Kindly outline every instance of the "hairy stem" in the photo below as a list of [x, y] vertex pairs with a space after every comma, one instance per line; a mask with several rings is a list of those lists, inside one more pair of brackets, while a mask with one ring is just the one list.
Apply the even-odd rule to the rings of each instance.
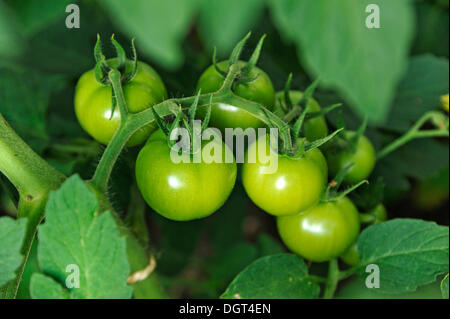
[[436, 116], [436, 112], [428, 112], [421, 117], [413, 126], [413, 127], [404, 134], [386, 146], [380, 151], [377, 154], [377, 160], [381, 159], [405, 144], [414, 139], [422, 138], [439, 137], [449, 137], [448, 124], [448, 118], [447, 121], [447, 127], [439, 127], [436, 129], [419, 130], [426, 122], [434, 117], [438, 117], [440, 116], [439, 112]]
[[337, 287], [337, 285], [339, 281], [339, 272], [338, 263], [337, 259], [333, 259], [329, 261], [329, 267], [327, 280], [323, 297], [325, 299], [330, 299], [333, 297]]
[[22, 249], [24, 260], [18, 270], [16, 279], [10, 282], [2, 292], [2, 296], [6, 298], [14, 298], [16, 295], [35, 235], [38, 226], [43, 218], [45, 205], [49, 192], [58, 188], [60, 184], [64, 181], [65, 176], [52, 167], [29, 147], [14, 131], [0, 113], [0, 172], [4, 174], [11, 182], [15, 186], [19, 193], [18, 218], [27, 218], [27, 228]]

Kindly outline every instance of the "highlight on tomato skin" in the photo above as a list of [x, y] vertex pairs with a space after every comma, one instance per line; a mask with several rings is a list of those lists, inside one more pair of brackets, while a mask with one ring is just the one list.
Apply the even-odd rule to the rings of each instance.
[[357, 237], [360, 229], [359, 214], [356, 207], [346, 196], [341, 199], [334, 201], [321, 203], [307, 210], [295, 215], [277, 217], [277, 225], [279, 234], [284, 243], [291, 251], [308, 260], [315, 262], [323, 262], [328, 261], [341, 255], [353, 244]]

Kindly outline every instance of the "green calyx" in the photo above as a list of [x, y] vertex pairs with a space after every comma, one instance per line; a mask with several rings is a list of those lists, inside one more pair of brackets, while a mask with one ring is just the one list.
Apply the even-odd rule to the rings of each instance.
[[169, 147], [171, 147], [180, 142], [182, 143], [184, 139], [172, 139], [174, 135], [179, 137], [177, 130], [181, 128], [186, 129], [189, 135], [189, 145], [183, 145], [182, 149], [189, 149], [190, 153], [192, 154], [198, 151], [193, 149], [193, 145], [192, 141], [208, 127], [211, 113], [212, 99], [212, 95], [211, 95], [206, 114], [202, 122], [200, 127], [197, 127], [196, 122], [196, 115], [201, 91], [199, 91], [196, 96], [193, 102], [188, 109], [187, 115], [184, 111], [181, 105], [176, 106], [175, 104], [171, 107], [171, 111], [173, 114], [172, 121], [166, 122], [157, 112], [154, 107], [151, 108], [155, 121], [158, 126], [166, 137]]
[[280, 103], [286, 115], [284, 119], [285, 127], [279, 127], [271, 120], [270, 116], [267, 116], [271, 127], [276, 127], [280, 129], [285, 130], [288, 134], [280, 134], [281, 146], [278, 152], [295, 158], [302, 157], [305, 153], [321, 146], [329, 141], [342, 131], [342, 128], [337, 130], [323, 138], [310, 142], [303, 138], [301, 138], [305, 121], [311, 117], [311, 115], [316, 116], [322, 115], [341, 105], [342, 104], [336, 104], [319, 111], [321, 112], [310, 113], [310, 107], [308, 104], [309, 99], [313, 96], [315, 90], [319, 82], [319, 80], [314, 81], [306, 90], [300, 101], [294, 105], [289, 94], [292, 80], [292, 74], [289, 74], [284, 90], [284, 103]]
[[[234, 80], [232, 88], [233, 87], [241, 83], [246, 83], [254, 81], [257, 77], [250, 77], [251, 72], [256, 65], [258, 61], [260, 54], [266, 35], [264, 34], [260, 39], [252, 54], [250, 58], [240, 70], [239, 74]], [[214, 67], [217, 72], [225, 78], [231, 66], [238, 63], [243, 49], [247, 41], [251, 35], [250, 31], [241, 41], [239, 41], [232, 51], [230, 55], [229, 60], [228, 70], [222, 70], [218, 65], [216, 59], [216, 46], [214, 49], [212, 58], [212, 62]]]
[[364, 184], [368, 184], [368, 180], [364, 180], [356, 184], [352, 185], [348, 187], [343, 190], [340, 190], [340, 186], [341, 186], [343, 182], [345, 177], [354, 164], [350, 164], [345, 167], [341, 170], [338, 173], [334, 178], [328, 185], [324, 193], [321, 201], [323, 202], [336, 201], [346, 196]]
[[133, 57], [130, 61], [131, 61], [131, 68], [127, 66], [127, 59], [125, 51], [118, 41], [114, 37], [114, 33], [111, 37], [111, 42], [115, 48], [116, 52], [116, 57], [111, 59], [107, 60], [102, 50], [101, 40], [100, 35], [97, 35], [97, 40], [94, 49], [94, 55], [96, 62], [95, 69], [95, 74], [96, 80], [100, 83], [107, 85], [111, 85], [108, 75], [112, 70], [118, 70], [121, 74], [121, 79], [122, 85], [132, 80], [135, 75], [137, 71], [137, 54], [134, 40], [133, 38], [131, 42]]

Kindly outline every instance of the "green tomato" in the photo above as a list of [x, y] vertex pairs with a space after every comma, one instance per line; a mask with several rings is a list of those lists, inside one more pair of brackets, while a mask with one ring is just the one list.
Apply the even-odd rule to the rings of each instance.
[[[328, 134], [328, 127], [324, 116], [322, 115], [309, 119], [304, 122], [303, 131], [303, 135], [310, 141], [314, 141], [326, 137]], [[289, 96], [290, 94], [291, 101], [294, 105], [299, 103], [303, 96], [303, 92], [299, 91], [290, 91]], [[307, 105], [310, 107], [310, 113], [320, 112], [321, 108], [318, 102], [314, 99], [310, 98]], [[281, 108], [280, 103], [284, 103], [284, 93], [284, 91], [277, 92], [276, 97], [275, 108]]]
[[346, 196], [336, 201], [319, 203], [319, 204], [300, 214], [288, 216], [281, 216], [277, 217], [277, 223], [279, 234], [283, 241], [290, 250], [308, 260], [316, 262], [321, 262], [328, 261], [341, 255], [355, 242], [360, 230], [359, 214], [355, 206]]
[[[99, 142], [103, 144], [108, 144], [120, 124], [120, 112], [117, 105], [111, 118], [112, 104], [112, 90], [111, 86], [98, 83], [95, 78], [94, 70], [89, 70], [80, 77], [76, 86], [74, 101], [76, 115], [80, 124], [86, 132]], [[131, 81], [123, 85], [123, 92], [129, 113], [137, 113], [146, 109], [153, 105], [163, 101], [167, 96], [166, 89], [161, 79], [154, 69], [139, 60], [136, 74]], [[126, 145], [130, 147], [143, 143], [157, 127], [154, 125], [149, 125], [143, 127], [132, 136]], [[117, 59], [111, 59], [106, 62], [113, 67], [117, 65]], [[127, 60], [127, 69], [132, 68], [132, 62]]]
[[[374, 168], [376, 160], [376, 153], [374, 147], [367, 137], [361, 136], [357, 142], [354, 151], [350, 149], [341, 149], [341, 147], [332, 141], [330, 146], [326, 147], [325, 154], [327, 161], [330, 175], [334, 177], [343, 169], [351, 164], [354, 164], [349, 170], [343, 181], [348, 184], [354, 184], [360, 182], [368, 177]], [[353, 137], [357, 133], [352, 131], [345, 131], [347, 140]]]
[[374, 224], [376, 224], [387, 220], [387, 213], [386, 209], [384, 205], [380, 203], [378, 205], [368, 212], [368, 214], [372, 215], [375, 217], [375, 221]]
[[357, 246], [357, 242], [354, 242], [340, 257], [340, 259], [345, 263], [350, 266], [354, 266], [360, 263], [360, 259], [358, 253]]
[[[139, 153], [136, 163], [136, 177], [139, 188], [148, 205], [161, 215], [169, 219], [177, 221], [185, 221], [202, 218], [210, 215], [219, 209], [224, 203], [230, 194], [235, 184], [237, 169], [234, 159], [232, 163], [214, 163], [207, 163], [202, 160], [200, 163], [186, 162], [175, 163], [171, 158], [170, 151], [165, 135], [158, 129], [149, 139]], [[226, 155], [232, 156], [231, 150], [221, 141], [217, 147], [222, 148], [222, 155], [225, 159]], [[212, 143], [219, 143], [214, 140], [202, 143], [202, 153], [206, 146], [213, 147]], [[183, 158], [188, 162], [191, 158], [190, 154], [183, 154]]]
[[[210, 126], [218, 128], [224, 133], [225, 128], [236, 128], [240, 127], [244, 130], [247, 128], [254, 128], [265, 127], [264, 123], [246, 111], [238, 107], [224, 103], [213, 103], [211, 110]], [[241, 83], [234, 86], [233, 90], [235, 94], [241, 97], [261, 104], [270, 110], [273, 109], [275, 94], [272, 83], [268, 75], [256, 66], [250, 72], [249, 77], [256, 79], [247, 83]], [[201, 89], [201, 93], [210, 93], [219, 90], [224, 82], [224, 78], [212, 65], [204, 71], [198, 81], [197, 90]], [[226, 71], [228, 68], [228, 61], [223, 61], [216, 64], [220, 69]], [[199, 116], [204, 116], [205, 112], [205, 108], [199, 108], [198, 112]], [[239, 61], [239, 66], [244, 67], [247, 62]]]
[[[264, 172], [264, 168], [268, 167], [268, 163], [262, 163], [258, 152], [264, 147], [263, 143], [266, 143], [266, 152], [269, 150], [270, 144], [268, 136], [262, 136], [248, 147], [246, 152], [245, 161], [242, 167], [242, 179], [243, 185], [250, 199], [259, 207], [268, 213], [277, 216], [290, 215], [299, 213], [318, 203], [325, 189], [327, 180], [327, 165], [324, 157], [319, 149], [314, 149], [297, 158], [276, 154], [270, 161], [277, 161], [277, 168], [275, 172], [270, 174]], [[249, 160], [250, 154], [256, 154], [252, 160]]]

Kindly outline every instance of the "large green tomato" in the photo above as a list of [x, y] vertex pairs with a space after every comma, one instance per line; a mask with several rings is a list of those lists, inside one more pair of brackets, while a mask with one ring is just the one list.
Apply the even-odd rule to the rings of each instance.
[[[75, 112], [79, 122], [85, 131], [101, 144], [108, 144], [120, 124], [120, 112], [117, 105], [111, 118], [112, 104], [112, 90], [111, 86], [98, 83], [95, 78], [94, 70], [89, 70], [80, 77], [76, 86], [74, 102], [75, 106]], [[131, 81], [123, 85], [123, 90], [126, 103], [130, 113], [136, 113], [148, 108], [153, 105], [163, 101], [167, 96], [166, 89], [161, 79], [154, 69], [142, 62], [138, 62], [137, 72]], [[133, 135], [128, 142], [127, 146], [134, 146], [143, 143], [157, 127], [154, 125], [149, 125], [142, 128]], [[111, 59], [106, 62], [113, 67], [117, 65], [117, 59]], [[127, 60], [127, 69], [132, 68], [132, 62]]]
[[[324, 116], [322, 115], [309, 119], [304, 122], [303, 129], [303, 135], [310, 141], [314, 141], [326, 137], [328, 134], [328, 127]], [[289, 95], [291, 100], [294, 105], [299, 103], [303, 96], [303, 92], [299, 91], [290, 91]], [[310, 108], [310, 113], [320, 112], [321, 108], [318, 102], [314, 99], [310, 98], [307, 104]], [[284, 91], [277, 92], [276, 97], [275, 108], [281, 108], [279, 103], [284, 103], [284, 93]]]
[[[244, 130], [247, 128], [254, 128], [265, 127], [264, 123], [239, 107], [223, 103], [216, 103], [212, 105], [211, 113], [210, 126], [218, 128], [224, 133], [225, 128], [236, 128], [240, 127]], [[256, 66], [250, 72], [249, 77], [256, 79], [247, 83], [242, 83], [235, 85], [233, 89], [235, 94], [241, 97], [261, 104], [272, 111], [275, 100], [275, 92], [271, 81], [268, 75]], [[220, 89], [224, 81], [224, 77], [215, 70], [214, 66], [209, 66], [204, 72], [198, 80], [197, 89], [201, 89], [201, 93], [209, 93], [214, 92]], [[228, 61], [223, 61], [216, 64], [220, 69], [226, 71], [228, 68]], [[198, 112], [200, 116], [204, 116], [205, 108], [201, 108]], [[240, 66], [245, 66], [247, 62], [239, 61]]]
[[[307, 152], [302, 156], [298, 158], [275, 154], [271, 161], [277, 161], [277, 169], [272, 173], [263, 172], [268, 167], [268, 163], [262, 163], [258, 152], [263, 149], [265, 143], [265, 150], [269, 150], [270, 144], [268, 136], [263, 136], [250, 145], [246, 152], [245, 159], [242, 169], [242, 179], [243, 185], [249, 197], [255, 204], [268, 213], [277, 216], [297, 214], [318, 203], [325, 189], [327, 180], [327, 166], [326, 161], [320, 150], [316, 149]], [[250, 154], [257, 154], [253, 163], [249, 161]]]
[[[343, 150], [337, 145], [331, 142], [330, 146], [326, 147], [325, 154], [327, 161], [330, 175], [334, 177], [344, 168], [353, 163], [343, 181], [348, 184], [354, 184], [360, 182], [368, 177], [374, 168], [376, 160], [376, 153], [374, 147], [367, 137], [361, 136], [357, 142], [354, 151], [350, 149]], [[352, 138], [356, 133], [352, 131], [346, 131], [345, 134], [348, 139]]]
[[344, 253], [356, 240], [360, 229], [359, 214], [355, 206], [347, 197], [344, 197], [338, 201], [324, 202], [319, 204], [300, 214], [288, 216], [281, 216], [277, 217], [277, 224], [279, 233], [283, 241], [290, 250], [308, 260], [316, 262], [323, 262], [337, 257]]
[[[222, 156], [226, 157], [226, 153], [233, 159], [233, 163], [227, 163], [223, 160], [219, 163], [207, 163], [202, 160], [199, 164], [192, 162], [185, 163], [172, 161], [168, 144], [165, 135], [158, 129], [149, 139], [138, 155], [136, 163], [136, 177], [139, 188], [148, 205], [161, 215], [169, 219], [179, 221], [186, 221], [209, 216], [220, 208], [229, 196], [234, 186], [237, 173], [237, 167], [230, 149], [221, 140], [218, 146], [222, 149]], [[212, 147], [211, 143], [219, 143], [214, 140], [202, 143], [202, 153], [208, 147]], [[190, 159], [190, 154], [182, 154], [187, 161]]]

